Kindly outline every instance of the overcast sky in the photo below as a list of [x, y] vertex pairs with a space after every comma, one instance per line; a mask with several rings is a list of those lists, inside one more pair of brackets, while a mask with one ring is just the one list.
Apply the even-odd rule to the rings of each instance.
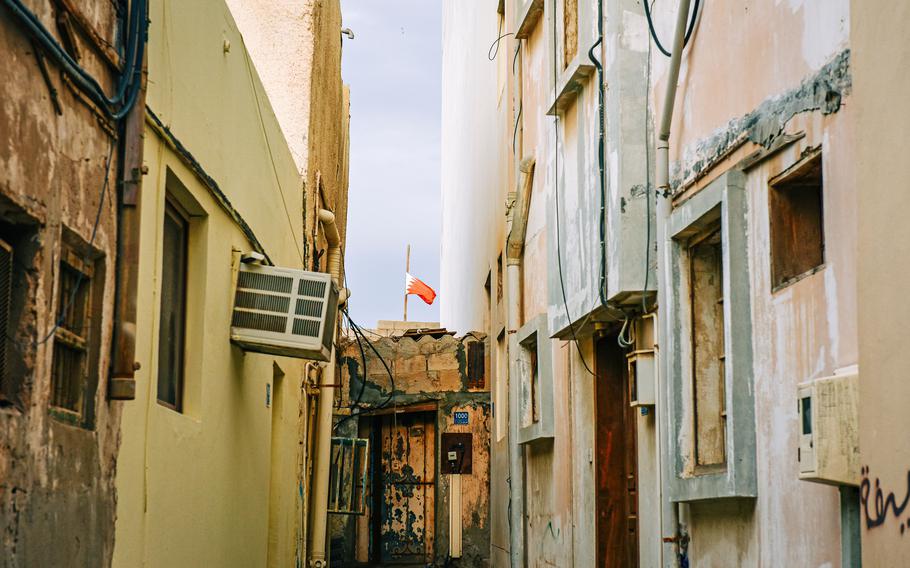
[[[441, 6], [435, 0], [342, 0], [343, 26], [353, 29], [355, 40], [343, 39], [342, 75], [351, 92], [350, 181], [347, 244], [345, 263], [351, 295], [351, 317], [362, 326], [374, 327], [378, 319], [402, 319], [406, 244], [411, 243], [411, 273], [442, 294], [438, 287], [439, 276], [440, 196]], [[429, 307], [418, 296], [409, 296], [408, 319], [415, 321], [439, 321], [438, 299]]]

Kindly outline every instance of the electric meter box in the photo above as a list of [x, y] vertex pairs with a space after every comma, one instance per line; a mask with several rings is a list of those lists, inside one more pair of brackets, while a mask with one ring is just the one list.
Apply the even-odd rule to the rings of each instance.
[[799, 479], [837, 485], [858, 485], [860, 480], [860, 463], [858, 441], [858, 374], [854, 368], [849, 372], [806, 382], [798, 385], [799, 446], [798, 451]]
[[329, 274], [295, 269], [253, 264], [240, 264], [232, 316], [231, 341], [247, 351], [322, 361], [329, 360], [334, 339], [338, 305], [338, 289]]
[[647, 407], [656, 405], [656, 370], [654, 350], [638, 350], [627, 354], [628, 368], [628, 378], [629, 402], [631, 407]]

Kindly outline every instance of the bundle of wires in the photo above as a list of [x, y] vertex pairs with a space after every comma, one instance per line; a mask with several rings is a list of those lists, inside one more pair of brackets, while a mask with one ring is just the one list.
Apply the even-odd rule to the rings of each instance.
[[[336, 423], [333, 427], [333, 431], [337, 431], [341, 425], [354, 418], [364, 414], [368, 411], [373, 412], [384, 409], [391, 405], [395, 390], [394, 376], [388, 363], [376, 348], [372, 341], [367, 338], [363, 330], [357, 323], [353, 321], [346, 309], [341, 311], [356, 339], [360, 353], [363, 375], [357, 396], [350, 406], [351, 413]], [[390, 389], [384, 401], [377, 406], [365, 408], [362, 403], [366, 388], [367, 376], [367, 358], [364, 343], [370, 348], [383, 365], [389, 377], [390, 383]]]
[[118, 79], [114, 94], [109, 97], [104, 91], [99, 82], [70, 55], [44, 26], [36, 15], [19, 0], [1, 0], [3, 4], [20, 24], [29, 36], [61, 69], [81, 91], [111, 119], [120, 120], [128, 114], [137, 101], [142, 81], [142, 66], [147, 35], [148, 21], [148, 0], [135, 0], [130, 11], [126, 39], [126, 49], [122, 59], [122, 71]]

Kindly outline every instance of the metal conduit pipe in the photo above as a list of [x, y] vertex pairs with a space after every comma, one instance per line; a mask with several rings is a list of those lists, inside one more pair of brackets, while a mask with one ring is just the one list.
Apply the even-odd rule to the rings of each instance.
[[[323, 371], [320, 387], [316, 424], [316, 437], [311, 495], [311, 516], [310, 520], [309, 565], [314, 568], [327, 567], [326, 550], [327, 512], [331, 451], [332, 423], [334, 396], [336, 350], [333, 345], [329, 362]], [[321, 208], [317, 214], [329, 247], [328, 254], [327, 269], [336, 285], [340, 285], [341, 259], [340, 237], [333, 213]], [[333, 334], [337, 333], [337, 317], [335, 330]]]
[[[656, 213], [659, 220], [668, 220], [671, 210], [669, 172], [669, 139], [687, 23], [690, 4], [690, 0], [680, 0], [678, 10], [669, 69], [658, 134], [655, 171], [658, 199]], [[675, 544], [675, 557], [672, 561], [664, 555], [663, 561], [664, 566], [676, 566], [688, 538], [684, 523], [687, 519], [687, 508], [681, 503], [676, 513], [676, 535], [671, 539]], [[667, 274], [670, 268], [667, 263], [667, 247], [660, 248], [660, 244], [666, 244], [668, 238], [665, 223], [659, 222], [657, 234], [658, 244], [658, 274]], [[669, 345], [670, 330], [667, 326], [670, 318], [660, 318], [659, 345]], [[661, 473], [665, 481], [675, 474], [672, 470], [674, 461], [671, 456], [663, 456]], [[661, 420], [661, 453], [669, 447], [667, 441], [672, 434], [665, 420]], [[666, 384], [660, 384], [658, 403], [665, 409], [671, 397]], [[658, 286], [658, 305], [663, 307], [668, 305], [664, 286]], [[661, 361], [662, 372], [658, 376], [667, 377], [669, 370], [665, 362]], [[671, 516], [674, 511], [670, 508]]]

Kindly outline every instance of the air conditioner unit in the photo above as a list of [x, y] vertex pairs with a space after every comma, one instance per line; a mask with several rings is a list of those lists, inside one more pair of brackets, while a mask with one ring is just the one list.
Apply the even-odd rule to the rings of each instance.
[[329, 360], [334, 339], [339, 293], [329, 274], [254, 264], [240, 264], [232, 318], [231, 341], [248, 351], [323, 361]]
[[858, 485], [860, 478], [860, 464], [858, 442], [858, 376], [855, 367], [846, 373], [817, 379], [798, 385], [798, 404], [800, 441], [798, 455], [800, 479], [840, 485]]

